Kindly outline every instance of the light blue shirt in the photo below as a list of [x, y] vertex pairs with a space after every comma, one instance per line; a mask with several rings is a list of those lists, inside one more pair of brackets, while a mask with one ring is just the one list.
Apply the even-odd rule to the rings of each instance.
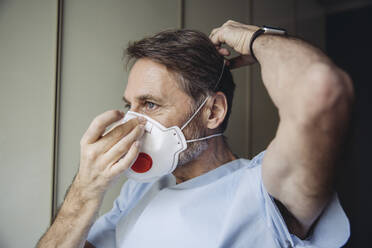
[[94, 224], [90, 230], [87, 240], [97, 247], [133, 247], [138, 248], [147, 247], [204, 247], [257, 247], [261, 248], [294, 247], [303, 248], [322, 247], [327, 248], [340, 247], [346, 242], [350, 235], [349, 222], [335, 194], [324, 210], [307, 240], [302, 240], [289, 232], [283, 219], [271, 196], [267, 192], [262, 182], [261, 171], [261, 163], [264, 151], [250, 161], [246, 159], [238, 159], [225, 164], [200, 176], [179, 184], [173, 184], [162, 189], [151, 199], [133, 225], [118, 244], [115, 238], [117, 225], [119, 221], [124, 219], [150, 187], [153, 183], [140, 183], [129, 179], [123, 186], [120, 194], [114, 203], [112, 210], [100, 217]]

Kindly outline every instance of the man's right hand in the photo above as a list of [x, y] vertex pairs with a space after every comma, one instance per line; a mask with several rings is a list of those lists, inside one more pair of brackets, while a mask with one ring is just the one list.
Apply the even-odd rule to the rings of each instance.
[[125, 123], [116, 126], [108, 133], [104, 134], [107, 127], [113, 123], [120, 120], [124, 116], [123, 112], [115, 110], [110, 110], [96, 117], [92, 122], [80, 141], [81, 150], [80, 167], [74, 182], [75, 186], [79, 188], [84, 198], [88, 200], [102, 197], [104, 193], [108, 188], [125, 170], [129, 168], [138, 155], [140, 146], [139, 139], [144, 134], [144, 125], [147, 119], [141, 118], [132, 119]]
[[83, 247], [84, 243], [88, 247], [95, 247], [85, 240], [97, 214], [105, 192], [113, 181], [120, 176], [122, 172], [129, 168], [133, 162], [137, 158], [140, 146], [138, 140], [144, 134], [144, 129], [145, 119], [132, 119], [123, 124], [117, 125], [104, 135], [107, 126], [123, 118], [124, 114], [120, 111], [112, 110], [104, 113], [96, 117], [92, 122], [80, 141], [81, 149], [80, 167], [78, 172], [53, 223], [37, 244], [37, 248], [52, 247]]

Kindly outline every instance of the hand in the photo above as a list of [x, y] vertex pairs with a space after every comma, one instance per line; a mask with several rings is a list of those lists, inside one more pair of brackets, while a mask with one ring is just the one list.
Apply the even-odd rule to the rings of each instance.
[[78, 185], [79, 189], [86, 199], [98, 198], [103, 196], [104, 193], [114, 180], [120, 176], [122, 172], [129, 168], [138, 156], [140, 144], [138, 140], [144, 134], [144, 125], [146, 121], [144, 118], [134, 118], [123, 124], [118, 125], [111, 129], [107, 134], [103, 135], [104, 132], [109, 125], [121, 119], [124, 114], [120, 111], [110, 110], [96, 117], [92, 122], [80, 141], [81, 150], [80, 167], [74, 183]]
[[259, 27], [250, 25], [246, 25], [241, 23], [229, 20], [220, 27], [213, 29], [209, 37], [216, 47], [221, 55], [226, 56], [230, 56], [230, 51], [225, 48], [221, 48], [221, 44], [226, 44], [232, 48], [241, 55], [227, 61], [227, 63], [231, 69], [237, 68], [242, 66], [254, 64], [256, 62], [250, 54], [249, 44], [252, 36], [255, 31], [259, 29]]

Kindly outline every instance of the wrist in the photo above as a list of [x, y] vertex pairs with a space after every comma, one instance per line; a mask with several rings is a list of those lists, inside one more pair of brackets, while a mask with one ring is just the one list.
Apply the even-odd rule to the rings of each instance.
[[61, 211], [72, 213], [77, 213], [88, 210], [92, 210], [99, 209], [103, 199], [103, 195], [96, 194], [92, 194], [84, 191], [84, 188], [80, 187], [79, 186], [75, 181], [71, 186], [65, 198]]
[[250, 50], [252, 58], [257, 62], [261, 61], [262, 55], [262, 53], [265, 48], [268, 41], [272, 38], [271, 35], [269, 35], [265, 34], [267, 35], [262, 35], [258, 36], [250, 47], [251, 47], [251, 50]]
[[258, 61], [257, 57], [257, 53], [261, 50], [256, 48], [261, 46], [257, 46], [257, 44], [261, 41], [256, 41], [259, 39], [261, 40], [268, 37], [277, 36], [286, 36], [287, 34], [286, 30], [281, 28], [277, 28], [266, 26], [262, 26], [253, 33], [250, 40], [249, 46], [250, 54], [255, 61]]
[[93, 183], [89, 184], [88, 184], [82, 180], [81, 179], [81, 175], [78, 173], [70, 187], [69, 193], [69, 195], [71, 191], [71, 195], [75, 198], [78, 198], [82, 203], [93, 204], [94, 204], [98, 203], [102, 201], [105, 193], [105, 190], [98, 190], [95, 186], [94, 188]]

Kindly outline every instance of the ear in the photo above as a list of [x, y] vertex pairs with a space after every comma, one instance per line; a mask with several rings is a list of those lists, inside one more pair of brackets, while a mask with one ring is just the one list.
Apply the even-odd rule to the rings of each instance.
[[207, 116], [206, 121], [206, 125], [208, 129], [214, 129], [220, 126], [222, 123], [227, 113], [228, 106], [226, 97], [224, 93], [220, 92], [216, 92], [214, 96], [209, 99], [207, 104], [208, 108], [206, 110], [206, 114]]

